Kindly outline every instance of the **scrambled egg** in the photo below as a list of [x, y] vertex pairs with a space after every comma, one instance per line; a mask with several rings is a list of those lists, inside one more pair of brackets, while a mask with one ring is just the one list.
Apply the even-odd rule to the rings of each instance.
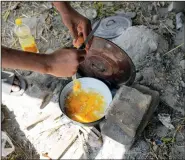
[[96, 92], [91, 90], [84, 90], [81, 88], [81, 84], [80, 81], [76, 80], [75, 80], [73, 88], [73, 92], [71, 92], [65, 101], [66, 111], [67, 115], [72, 119], [79, 122], [87, 123], [96, 121], [103, 117], [104, 113], [105, 101], [103, 96]]

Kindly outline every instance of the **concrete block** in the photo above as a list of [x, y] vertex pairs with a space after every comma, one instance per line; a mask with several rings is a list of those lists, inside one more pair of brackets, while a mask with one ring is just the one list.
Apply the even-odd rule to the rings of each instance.
[[151, 97], [152, 96], [143, 94], [137, 90], [133, 88], [125, 86], [122, 86], [118, 91], [115, 97], [114, 98], [109, 110], [105, 118], [113, 121], [117, 123], [124, 132], [131, 137], [133, 137], [136, 135], [136, 131], [142, 119], [150, 104], [151, 100]]
[[112, 103], [111, 104], [109, 109], [106, 114], [106, 119], [104, 123], [101, 128], [102, 133], [107, 136], [122, 144], [123, 144], [129, 149], [133, 143], [136, 137], [143, 131], [151, 117], [153, 113], [158, 105], [159, 101], [159, 96], [158, 92], [150, 90], [149, 88], [144, 86], [138, 85], [132, 85], [133, 88], [125, 86], [123, 86], [119, 89], [114, 98]]

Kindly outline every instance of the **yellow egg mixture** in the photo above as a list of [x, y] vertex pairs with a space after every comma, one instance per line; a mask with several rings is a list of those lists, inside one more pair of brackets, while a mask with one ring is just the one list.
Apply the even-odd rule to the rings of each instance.
[[80, 81], [76, 80], [75, 80], [73, 88], [73, 92], [71, 92], [65, 101], [66, 111], [67, 115], [72, 119], [79, 122], [85, 122], [83, 123], [93, 122], [102, 118], [102, 114], [104, 114], [105, 106], [105, 101], [103, 96], [96, 92], [92, 90], [85, 90], [81, 88], [81, 84]]

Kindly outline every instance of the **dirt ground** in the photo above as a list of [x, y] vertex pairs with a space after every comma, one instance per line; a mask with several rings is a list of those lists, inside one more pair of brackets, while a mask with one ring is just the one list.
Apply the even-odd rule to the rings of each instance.
[[[146, 56], [144, 60], [137, 66], [137, 71], [136, 82], [147, 86], [160, 92], [160, 103], [151, 120], [140, 137], [139, 137], [130, 151], [125, 154], [125, 158], [130, 159], [183, 159], [185, 155], [185, 137], [184, 139], [185, 129], [184, 106], [185, 100], [184, 96], [185, 84], [185, 72], [180, 63], [185, 57], [185, 53], [180, 47], [171, 52], [157, 53], [156, 52]], [[36, 40], [40, 53], [45, 53], [49, 48], [53, 50], [63, 47], [69, 47], [72, 43], [72, 39], [67, 29], [62, 23], [59, 15], [55, 8], [53, 8], [50, 2], [2, 2], [2, 28], [1, 32], [2, 36], [2, 45], [12, 48], [21, 49], [17, 37], [13, 34], [14, 23], [15, 19], [19, 17], [30, 19], [32, 17], [39, 17], [37, 23], [33, 18], [31, 22], [36, 23], [36, 28], [33, 27], [32, 33]], [[133, 12], [137, 15], [132, 19], [133, 23], [132, 26], [140, 25], [144, 25], [151, 29], [166, 39], [169, 45], [169, 51], [176, 47], [175, 40], [176, 29], [175, 28], [175, 13], [171, 12], [166, 15], [163, 14], [162, 9], [168, 6], [169, 2], [71, 2], [72, 6], [83, 15], [88, 8], [95, 8], [98, 14], [98, 18], [105, 16], [113, 15], [118, 12]], [[37, 149], [30, 141], [22, 130], [19, 117], [24, 116], [19, 114], [26, 114], [26, 109], [21, 113], [19, 113], [20, 110], [12, 108], [5, 99], [1, 107], [5, 115], [5, 120], [2, 124], [2, 130], [7, 132], [11, 138], [17, 150], [4, 159], [38, 159], [39, 155]], [[59, 90], [55, 90], [56, 87], [60, 89], [66, 85], [70, 80], [66, 79], [57, 78], [50, 76], [42, 75], [32, 72], [18, 70], [14, 70], [15, 74], [20, 74], [26, 77], [29, 85], [38, 84], [34, 87], [26, 92], [31, 97], [37, 99], [48, 93], [48, 89], [51, 92], [56, 92], [58, 95]], [[169, 114], [171, 118], [171, 122], [176, 129], [171, 130], [165, 127], [159, 120], [158, 115], [163, 113]], [[38, 86], [41, 90], [36, 90]], [[32, 109], [27, 109], [30, 113]], [[33, 104], [37, 105], [38, 101]], [[57, 102], [57, 98], [53, 101]], [[62, 132], [61, 128], [58, 132]], [[32, 94], [37, 92], [37, 95]]]

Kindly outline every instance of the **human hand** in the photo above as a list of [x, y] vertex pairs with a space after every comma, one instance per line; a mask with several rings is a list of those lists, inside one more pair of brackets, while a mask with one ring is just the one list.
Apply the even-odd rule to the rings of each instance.
[[[73, 8], [69, 7], [67, 11], [68, 12], [62, 12], [61, 14], [63, 22], [65, 25], [69, 30], [74, 39], [74, 40], [73, 44], [74, 43], [76, 42], [79, 36], [82, 36], [85, 41], [87, 37], [90, 33], [92, 29], [91, 27], [91, 23], [90, 20], [89, 20], [85, 17], [80, 14], [75, 10]], [[88, 50], [91, 44], [91, 41], [90, 40], [86, 46], [86, 47]]]
[[85, 50], [67, 49], [59, 49], [52, 54], [47, 56], [48, 71], [48, 75], [49, 74], [59, 77], [70, 77], [76, 73], [79, 65], [84, 59], [86, 52]]

